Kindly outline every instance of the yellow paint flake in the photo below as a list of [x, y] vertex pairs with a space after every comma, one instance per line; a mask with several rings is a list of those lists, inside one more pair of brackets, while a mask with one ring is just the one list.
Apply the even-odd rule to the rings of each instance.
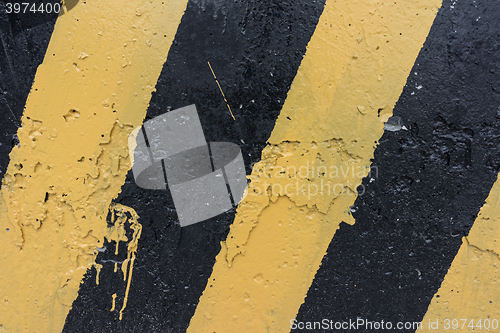
[[101, 270], [103, 266], [100, 264], [94, 263], [94, 267], [96, 268], [96, 285], [99, 285], [99, 279]]
[[113, 312], [115, 309], [115, 305], [116, 297], [117, 297], [116, 293], [112, 295], [112, 306], [110, 310], [110, 312]]

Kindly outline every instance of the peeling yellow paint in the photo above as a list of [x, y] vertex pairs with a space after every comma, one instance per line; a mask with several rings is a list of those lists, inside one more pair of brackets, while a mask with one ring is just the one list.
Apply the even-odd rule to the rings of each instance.
[[[423, 320], [422, 328], [417, 332], [437, 332], [428, 325], [432, 323], [443, 331], [446, 325], [453, 325], [453, 319], [457, 319], [460, 331], [494, 331], [493, 320], [496, 320], [496, 328], [500, 327], [500, 295], [498, 291], [498, 285], [500, 281], [500, 182], [498, 178], [491, 190], [486, 202], [481, 209], [467, 237], [463, 238], [462, 245], [438, 291], [434, 296]], [[490, 330], [484, 328], [485, 320], [489, 321]], [[480, 319], [482, 328], [477, 327]], [[461, 319], [467, 319], [465, 325]], [[474, 330], [470, 327], [471, 319]]]
[[[18, 134], [20, 145], [10, 153], [10, 163], [2, 184], [0, 199], [0, 300], [0, 327], [7, 332], [60, 332], [84, 274], [94, 263], [97, 247], [101, 247], [107, 232], [106, 216], [112, 199], [117, 196], [130, 168], [127, 145], [128, 137], [133, 128], [140, 126], [186, 5], [187, 1], [159, 0], [139, 0], [124, 5], [123, 1], [82, 0], [71, 10], [58, 18], [43, 63], [39, 66], [26, 106]], [[130, 287], [131, 274], [136, 250], [128, 244], [130, 266], [127, 293]]]
[[328, 0], [277, 122], [260, 161], [253, 168], [248, 194], [238, 208], [236, 218], [218, 256], [211, 276], [187, 332], [281, 332], [290, 330], [290, 320], [294, 319], [333, 236], [340, 222], [355, 223], [348, 208], [354, 203], [361, 180], [368, 174], [375, 146], [383, 131], [384, 123], [392, 114], [392, 109], [400, 94], [410, 70], [427, 35], [440, 5], [438, 0], [381, 3], [376, 1]]

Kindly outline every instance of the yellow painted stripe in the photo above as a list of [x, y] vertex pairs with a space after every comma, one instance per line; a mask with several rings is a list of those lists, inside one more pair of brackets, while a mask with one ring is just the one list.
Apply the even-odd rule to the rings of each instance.
[[260, 161], [253, 168], [248, 195], [238, 208], [236, 218], [217, 258], [210, 278], [187, 332], [278, 332], [289, 331], [290, 325], [304, 299], [328, 246], [341, 221], [355, 223], [348, 210], [356, 198], [356, 188], [367, 173], [376, 143], [383, 133], [383, 124], [390, 116], [420, 49], [423, 44], [440, 5], [439, 0], [376, 2], [378, 1], [328, 0], [274, 129]]
[[438, 291], [434, 296], [422, 323], [422, 328], [416, 332], [432, 332], [453, 330], [454, 324], [458, 324], [459, 332], [472, 331], [471, 323], [475, 331], [497, 331], [500, 327], [500, 295], [499, 291], [500, 273], [499, 269], [500, 265], [500, 182], [498, 178], [491, 190], [486, 202], [480, 211], [467, 237], [463, 238], [462, 245]]
[[106, 235], [106, 216], [111, 201], [119, 192], [130, 166], [128, 157], [127, 138], [131, 130], [142, 123], [153, 91], [188, 0], [141, 0], [125, 2], [120, 0], [88, 0], [79, 2], [75, 8], [58, 18], [43, 64], [38, 69], [25, 109], [22, 128], [18, 131], [21, 146], [12, 150], [8, 169], [2, 184], [0, 200], [0, 331], [13, 332], [61, 332], [67, 314], [77, 294], [83, 275], [94, 261], [96, 246], [101, 246]]

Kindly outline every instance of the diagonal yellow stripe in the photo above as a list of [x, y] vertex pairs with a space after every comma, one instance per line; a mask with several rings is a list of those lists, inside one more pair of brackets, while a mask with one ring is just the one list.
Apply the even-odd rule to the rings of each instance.
[[127, 138], [132, 129], [142, 123], [151, 96], [188, 0], [140, 0], [129, 2], [117, 0], [88, 0], [79, 2], [77, 6], [58, 19], [43, 63], [38, 69], [25, 109], [22, 128], [18, 131], [20, 146], [11, 152], [9, 166], [2, 185], [0, 200], [0, 332], [61, 332], [67, 314], [77, 294], [82, 277], [94, 260], [96, 246], [101, 246], [106, 232], [106, 215], [111, 201], [119, 192], [130, 166], [128, 160]]
[[349, 210], [356, 198], [355, 190], [367, 174], [376, 143], [383, 133], [384, 122], [391, 116], [393, 107], [401, 92], [411, 68], [435, 18], [440, 1], [387, 2], [340, 0], [328, 0], [271, 136], [268, 145], [262, 153], [262, 160], [253, 167], [248, 195], [238, 208], [236, 218], [217, 258], [211, 276], [188, 328], [188, 332], [289, 332], [290, 325], [304, 299], [329, 244], [340, 222], [354, 223]]
[[422, 323], [422, 328], [416, 332], [432, 332], [454, 330], [462, 332], [469, 331], [496, 331], [500, 326], [500, 313], [499, 309], [500, 297], [498, 286], [500, 279], [500, 181], [498, 178], [493, 186], [470, 231], [468, 236], [463, 238], [462, 245], [438, 291], [434, 296]]

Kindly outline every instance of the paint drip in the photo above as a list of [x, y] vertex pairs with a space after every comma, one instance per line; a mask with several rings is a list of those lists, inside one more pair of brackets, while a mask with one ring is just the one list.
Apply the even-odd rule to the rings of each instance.
[[[119, 319], [122, 320], [123, 312], [126, 307], [131, 284], [133, 268], [134, 263], [138, 246], [138, 242], [142, 231], [142, 226], [138, 221], [139, 217], [135, 210], [129, 207], [116, 203], [112, 203], [109, 208], [111, 215], [110, 221], [112, 225], [108, 227], [106, 236], [107, 242], [116, 242], [115, 255], [118, 255], [120, 242], [128, 242], [127, 247], [127, 258], [121, 263], [121, 270], [123, 273], [123, 280], [126, 281], [126, 289], [123, 304], [120, 313]], [[130, 241], [126, 234], [126, 230], [125, 225], [128, 220], [130, 228], [133, 232]], [[96, 280], [96, 284], [99, 284], [99, 274], [103, 265], [95, 264], [97, 272]], [[115, 311], [115, 306], [116, 294], [112, 294], [112, 307], [110, 311]], [[117, 273], [117, 264], [115, 261], [115, 267], [114, 272]]]

